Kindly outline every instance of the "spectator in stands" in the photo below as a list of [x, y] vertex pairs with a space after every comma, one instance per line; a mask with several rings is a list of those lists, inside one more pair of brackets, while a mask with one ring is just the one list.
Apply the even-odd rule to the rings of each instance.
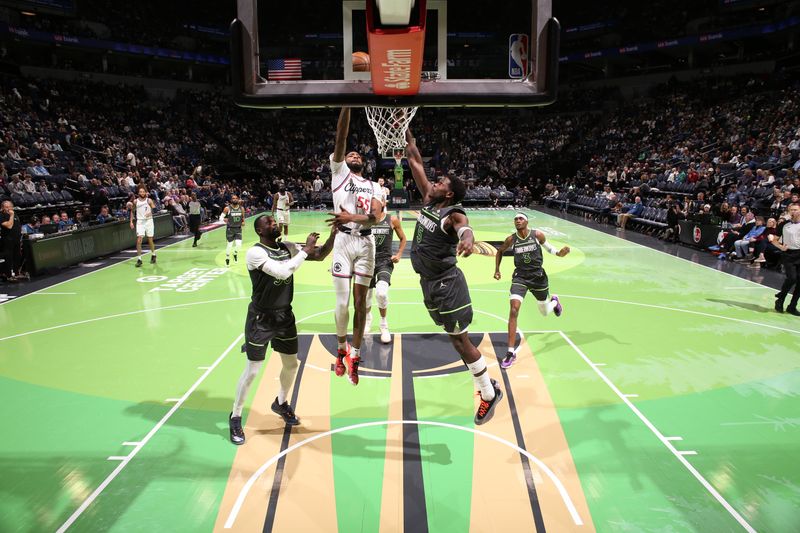
[[40, 223], [38, 216], [33, 216], [29, 222], [23, 225], [21, 230], [23, 235], [30, 235], [34, 234], [39, 233], [39, 229]]
[[740, 206], [743, 200], [742, 195], [738, 190], [737, 184], [732, 184], [729, 188], [729, 190], [726, 196], [726, 201], [732, 208]]
[[15, 173], [17, 174], [12, 175], [12, 180], [10, 184], [9, 182], [8, 188], [11, 193], [21, 194], [25, 193], [25, 188], [20, 178], [20, 173]]
[[640, 196], [636, 196], [634, 204], [625, 209], [625, 212], [618, 214], [617, 220], [618, 230], [625, 230], [628, 222], [631, 218], [635, 218], [641, 216], [644, 211], [644, 207]]
[[26, 174], [24, 179], [22, 183], [23, 183], [24, 192], [31, 194], [36, 193], [36, 184], [33, 182], [30, 174]]
[[313, 192], [315, 193], [319, 193], [323, 190], [324, 184], [322, 180], [318, 174], [317, 174], [313, 182]]
[[764, 222], [764, 218], [758, 215], [755, 219], [755, 226], [746, 233], [742, 239], [734, 241], [734, 250], [733, 254], [736, 258], [736, 262], [750, 262], [753, 257], [749, 255], [749, 251], [750, 247], [755, 245], [756, 241], [761, 237], [765, 230]]
[[58, 223], [58, 231], [67, 231], [73, 228], [74, 222], [68, 215], [67, 211], [62, 211], [60, 214], [60, 219]]
[[46, 181], [42, 179], [39, 183], [37, 189], [40, 193], [50, 192]]
[[96, 219], [99, 223], [103, 224], [108, 222], [112, 222], [115, 220], [113, 216], [110, 215], [108, 205], [102, 205], [100, 212], [97, 216]]
[[760, 268], [762, 264], [768, 262], [767, 256], [771, 256], [773, 264], [781, 254], [780, 250], [771, 243], [769, 239], [769, 235], [778, 235], [777, 224], [776, 219], [771, 217], [767, 220], [765, 230], [754, 244], [754, 258], [752, 264], [747, 267]]
[[187, 214], [180, 203], [175, 202], [170, 196], [165, 199], [165, 207], [172, 215], [175, 226], [178, 231], [183, 232], [187, 230], [189, 223]]
[[0, 249], [4, 262], [0, 263], [0, 276], [8, 281], [16, 281], [20, 275], [20, 268], [22, 261], [21, 245], [22, 225], [18, 217], [15, 212], [13, 202], [9, 200], [4, 200], [0, 206]]
[[680, 220], [684, 219], [685, 215], [678, 202], [672, 202], [668, 208], [666, 220], [667, 224], [667, 229], [664, 237], [665, 241], [678, 242], [680, 234], [680, 228], [679, 224]]
[[[755, 227], [755, 217], [752, 212], [748, 212], [746, 216], [741, 218], [741, 223], [732, 224], [720, 243], [719, 246], [719, 250], [724, 253], [728, 253], [733, 250], [734, 242], [741, 239]], [[735, 208], [732, 206], [731, 211], [733, 212]]]

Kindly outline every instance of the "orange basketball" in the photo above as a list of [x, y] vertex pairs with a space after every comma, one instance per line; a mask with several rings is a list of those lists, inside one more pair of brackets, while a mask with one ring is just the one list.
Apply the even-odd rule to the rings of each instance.
[[370, 70], [370, 58], [368, 53], [359, 51], [352, 54], [353, 71], [358, 72], [365, 72]]

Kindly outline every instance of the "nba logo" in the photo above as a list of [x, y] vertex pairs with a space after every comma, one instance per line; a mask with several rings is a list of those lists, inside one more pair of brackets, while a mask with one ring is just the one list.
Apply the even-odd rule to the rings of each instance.
[[509, 77], [512, 79], [524, 79], [528, 74], [529, 69], [528, 52], [528, 35], [524, 34], [511, 34], [509, 38]]

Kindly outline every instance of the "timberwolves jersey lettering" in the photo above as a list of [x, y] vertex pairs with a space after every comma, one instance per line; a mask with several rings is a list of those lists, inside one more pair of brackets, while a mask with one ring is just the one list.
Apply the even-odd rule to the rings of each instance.
[[525, 238], [520, 238], [518, 232], [514, 233], [513, 249], [515, 269], [513, 275], [513, 279], [532, 280], [540, 278], [544, 275], [542, 250], [540, 244], [535, 236], [535, 231], [531, 229]]
[[392, 251], [393, 230], [391, 224], [391, 216], [387, 214], [383, 221], [377, 223], [372, 226], [372, 233], [374, 236], [376, 249], [375, 253], [376, 263], [391, 261]]
[[237, 228], [242, 226], [242, 223], [244, 219], [244, 209], [241, 207], [237, 208], [229, 207], [229, 211], [226, 217], [228, 227], [233, 227]]
[[453, 212], [465, 214], [463, 208], [459, 205], [449, 206], [439, 210], [432, 203], [421, 208], [416, 225], [412, 245], [411, 260], [414, 270], [424, 278], [436, 278], [446, 273], [456, 265], [456, 248], [459, 241], [458, 236], [449, 234], [442, 229], [442, 221]]
[[[284, 280], [276, 279], [259, 268], [249, 269], [253, 290], [251, 303], [258, 312], [290, 308], [293, 296], [293, 275]], [[258, 261], [250, 257], [256, 255], [278, 261], [288, 261], [294, 255], [286, 243], [278, 243], [276, 248], [270, 248], [260, 243], [256, 243], [256, 245], [248, 251], [248, 267], [257, 265]], [[290, 243], [290, 246], [296, 247], [296, 245]]]

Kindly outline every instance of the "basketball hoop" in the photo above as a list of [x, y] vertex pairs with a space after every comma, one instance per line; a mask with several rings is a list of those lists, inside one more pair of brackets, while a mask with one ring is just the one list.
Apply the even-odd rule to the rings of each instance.
[[[417, 111], [417, 107], [403, 107], [399, 108], [381, 107], [365, 107], [367, 118], [377, 140], [379, 153], [386, 153], [391, 150], [396, 161], [401, 160], [406, 144], [405, 136], [411, 121]], [[397, 157], [398, 149], [401, 155]]]

